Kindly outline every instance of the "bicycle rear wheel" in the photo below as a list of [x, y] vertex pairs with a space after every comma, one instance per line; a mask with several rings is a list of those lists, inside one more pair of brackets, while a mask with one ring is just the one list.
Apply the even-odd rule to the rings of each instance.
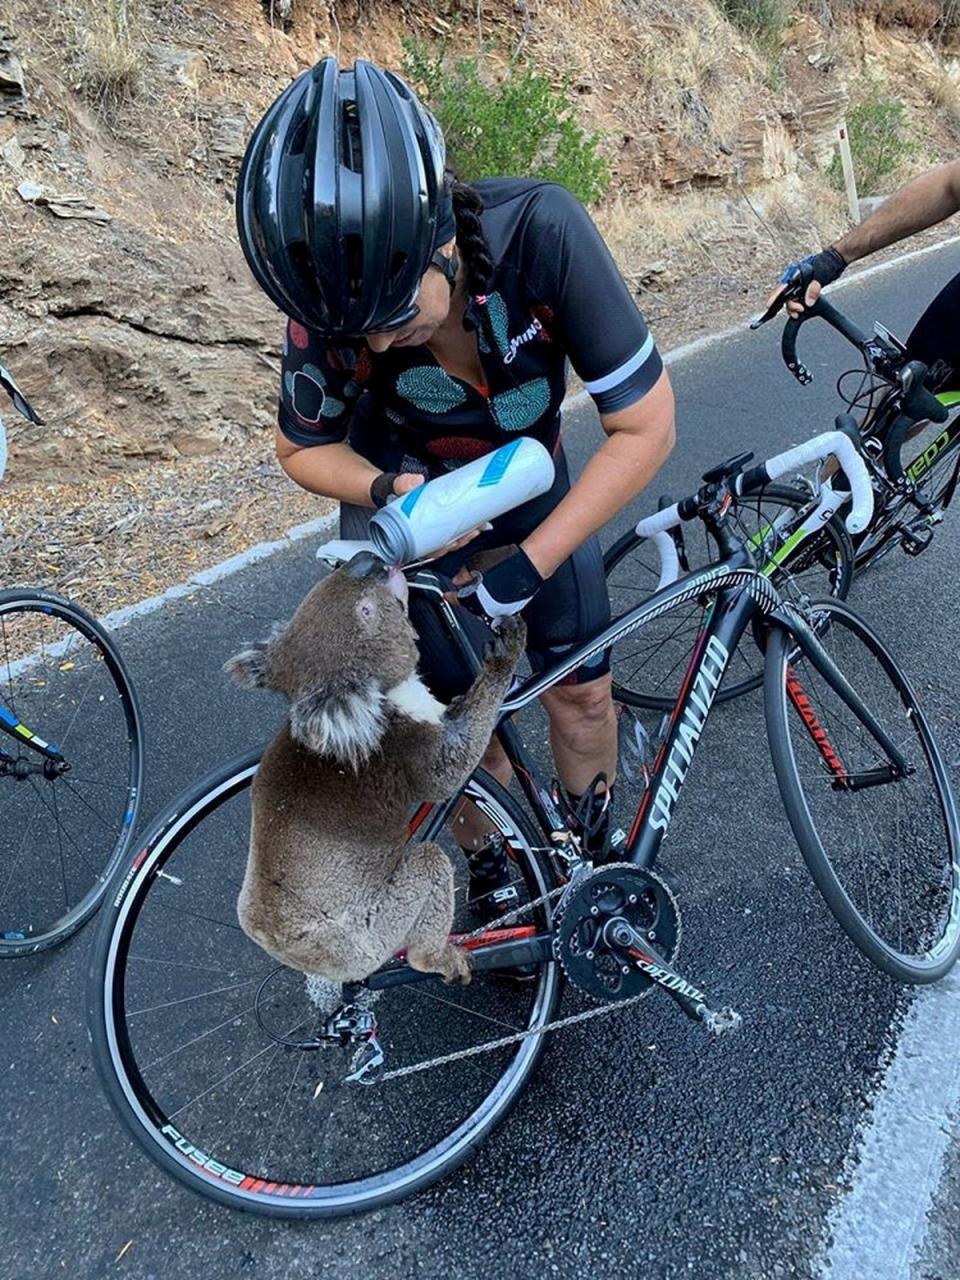
[[784, 629], [775, 630], [768, 640], [765, 679], [765, 709], [773, 763], [788, 817], [810, 872], [839, 925], [868, 960], [902, 983], [930, 983], [950, 970], [960, 952], [960, 880], [957, 815], [944, 764], [929, 724], [907, 679], [883, 644], [853, 611], [835, 600], [813, 604], [810, 616], [831, 657], [905, 758], [910, 774], [893, 779], [886, 752]]
[[[791, 550], [789, 540], [797, 522], [792, 516], [810, 506], [810, 495], [791, 487], [769, 485], [758, 500], [742, 500], [737, 509], [737, 523], [748, 541], [769, 528], [777, 532], [770, 551], [784, 553], [781, 564], [771, 572], [774, 583], [788, 596], [797, 592], [816, 597], [827, 594], [846, 598], [853, 572], [853, 550], [841, 518], [833, 517], [821, 531]], [[615, 699], [633, 706], [669, 712], [675, 705], [690, 657], [715, 597], [711, 595], [679, 606], [620, 642], [612, 652]], [[613, 615], [623, 614], [657, 589], [659, 562], [654, 546], [631, 530], [607, 551], [604, 562]], [[762, 659], [753, 645], [740, 645], [733, 656], [716, 701], [726, 701], [759, 687], [763, 678]], [[702, 525], [690, 523], [683, 531], [691, 571], [705, 566], [717, 558]]]
[[[245, 866], [250, 822], [249, 788], [258, 763], [255, 752], [210, 775], [154, 823], [102, 922], [91, 963], [89, 996], [90, 1026], [95, 1061], [114, 1110], [154, 1162], [190, 1189], [234, 1208], [279, 1217], [332, 1217], [396, 1201], [430, 1184], [462, 1162], [511, 1108], [542, 1052], [542, 1036], [369, 1087], [345, 1084], [350, 1051], [281, 1046], [261, 1026], [256, 1013], [289, 1039], [305, 1038], [322, 1022], [321, 996], [338, 1005], [337, 990], [278, 965], [240, 930], [235, 906]], [[388, 1071], [546, 1025], [555, 1013], [560, 991], [559, 967], [550, 961], [522, 985], [476, 974], [468, 987], [446, 987], [435, 977], [382, 990], [374, 1006]], [[529, 821], [510, 794], [479, 770], [464, 789], [507, 841], [521, 903], [542, 895], [550, 884]], [[476, 926], [464, 907], [466, 866], [446, 830], [438, 839], [451, 854], [458, 886], [455, 930]], [[547, 911], [540, 907], [520, 923], [546, 925]]]
[[[0, 733], [0, 957], [15, 957], [46, 949], [66, 939], [97, 910], [111, 874], [129, 848], [137, 815], [142, 777], [142, 732], [136, 696], [116, 646], [100, 625], [82, 609], [56, 596], [30, 589], [0, 591], [0, 722], [6, 731]], [[58, 760], [43, 750], [53, 744]]]

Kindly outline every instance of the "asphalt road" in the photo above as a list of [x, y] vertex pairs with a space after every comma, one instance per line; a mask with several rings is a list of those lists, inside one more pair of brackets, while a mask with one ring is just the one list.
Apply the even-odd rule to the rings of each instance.
[[[680, 804], [663, 860], [684, 910], [684, 968], [745, 1017], [742, 1033], [713, 1043], [663, 999], [648, 999], [637, 1013], [573, 1029], [552, 1040], [534, 1081], [497, 1137], [451, 1178], [410, 1202], [359, 1219], [316, 1225], [262, 1221], [221, 1210], [184, 1192], [143, 1157], [114, 1119], [98, 1087], [86, 1040], [84, 984], [92, 927], [53, 953], [0, 968], [0, 1106], [4, 1118], [0, 1274], [17, 1280], [118, 1275], [173, 1280], [190, 1275], [283, 1277], [554, 1276], [744, 1277], [749, 1280], [816, 1275], [831, 1213], [856, 1170], [849, 1152], [896, 1041], [904, 1000], [893, 986], [861, 961], [819, 901], [782, 815], [765, 750], [761, 709], [756, 694], [715, 714]], [[278, 702], [234, 689], [220, 672], [223, 660], [289, 613], [317, 575], [313, 538], [129, 624], [117, 634], [140, 690], [150, 751], [143, 813], [148, 817], [206, 770], [270, 735], [282, 712]], [[662, 491], [689, 492], [704, 467], [745, 448], [763, 456], [827, 427], [837, 407], [832, 382], [849, 358], [837, 337], [807, 329], [802, 353], [818, 378], [813, 388], [798, 388], [779, 363], [774, 326], [693, 353], [671, 367], [678, 398], [679, 445], [642, 510]], [[907, 663], [926, 700], [957, 781], [960, 735], [953, 678], [960, 631], [954, 588], [960, 524], [953, 518], [921, 559], [893, 556], [855, 587], [854, 597]], [[960, 247], [952, 246], [847, 289], [840, 305], [863, 324], [877, 317], [904, 333], [922, 303], [960, 264]], [[916, 1280], [958, 1280], [957, 1241], [952, 1219], [960, 1161], [953, 1155], [944, 1178]], [[590, 408], [581, 406], [567, 418], [567, 449], [580, 463], [600, 438]]]

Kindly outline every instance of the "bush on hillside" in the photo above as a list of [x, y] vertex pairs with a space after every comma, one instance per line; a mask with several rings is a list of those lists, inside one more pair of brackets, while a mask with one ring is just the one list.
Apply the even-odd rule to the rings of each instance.
[[610, 182], [609, 163], [600, 150], [602, 136], [580, 128], [565, 90], [556, 90], [547, 78], [513, 60], [499, 82], [482, 74], [480, 58], [462, 58], [448, 66], [441, 50], [432, 50], [417, 41], [404, 41], [403, 74], [417, 87], [444, 129], [449, 164], [464, 182], [490, 176], [532, 176], [562, 183], [587, 204], [600, 200]]

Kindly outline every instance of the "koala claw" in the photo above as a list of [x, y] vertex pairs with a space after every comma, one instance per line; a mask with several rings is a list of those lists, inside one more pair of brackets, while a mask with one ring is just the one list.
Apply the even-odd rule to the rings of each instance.
[[444, 957], [445, 963], [443, 978], [444, 983], [448, 985], [466, 985], [470, 983], [472, 975], [468, 956], [464, 951], [455, 946], [449, 946]]
[[485, 662], [498, 666], [503, 665], [512, 667], [519, 661], [524, 649], [526, 638], [526, 626], [520, 615], [509, 615], [500, 620], [500, 624], [492, 639], [488, 642], [484, 654]]

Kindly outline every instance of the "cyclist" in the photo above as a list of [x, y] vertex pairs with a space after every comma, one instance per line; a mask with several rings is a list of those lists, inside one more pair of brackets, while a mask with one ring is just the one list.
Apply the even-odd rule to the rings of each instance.
[[[536, 670], [573, 647], [609, 619], [609, 606], [596, 532], [649, 483], [674, 445], [673, 396], [653, 339], [590, 217], [568, 190], [543, 181], [502, 178], [465, 186], [445, 171], [445, 144], [438, 124], [402, 79], [361, 59], [348, 71], [328, 57], [294, 81], [270, 107], [249, 141], [238, 184], [238, 228], [248, 263], [262, 287], [287, 317], [277, 438], [278, 459], [289, 476], [306, 489], [341, 501], [341, 537], [364, 538], [374, 509], [436, 475], [492, 450], [520, 433], [538, 438], [554, 453], [557, 480], [550, 492], [497, 520], [470, 545], [439, 558], [436, 569], [453, 579], [477, 550], [509, 548], [484, 575], [476, 597], [488, 617], [523, 612], [528, 628], [528, 656]], [[616, 777], [616, 728], [608, 663], [601, 658], [543, 697], [558, 774], [575, 807], [585, 794], [584, 823], [608, 841], [610, 794], [596, 776]], [[568, 358], [594, 398], [607, 439], [572, 483], [561, 444], [560, 414]], [[421, 673], [434, 694], [447, 701], [471, 679], [431, 627], [432, 610], [414, 598], [410, 611], [420, 634]], [[467, 822], [458, 834], [471, 862], [470, 898], [490, 902], [507, 877], [506, 854]], [[498, 744], [492, 743], [484, 765], [507, 783], [510, 769]]]
[[[812, 278], [805, 295], [806, 305], [812, 304], [825, 286], [837, 279], [849, 264], [934, 225], [960, 211], [960, 160], [954, 160], [926, 172], [889, 197], [873, 214], [832, 245], [788, 268], [780, 282], [782, 288], [801, 264], [812, 269]], [[911, 358], [919, 360], [932, 368], [940, 363], [938, 382], [960, 371], [960, 276], [959, 272], [936, 297], [918, 321], [907, 343]], [[804, 306], [798, 299], [787, 302], [787, 309], [796, 316], [802, 312]], [[768, 301], [768, 306], [780, 292], [778, 287]]]

